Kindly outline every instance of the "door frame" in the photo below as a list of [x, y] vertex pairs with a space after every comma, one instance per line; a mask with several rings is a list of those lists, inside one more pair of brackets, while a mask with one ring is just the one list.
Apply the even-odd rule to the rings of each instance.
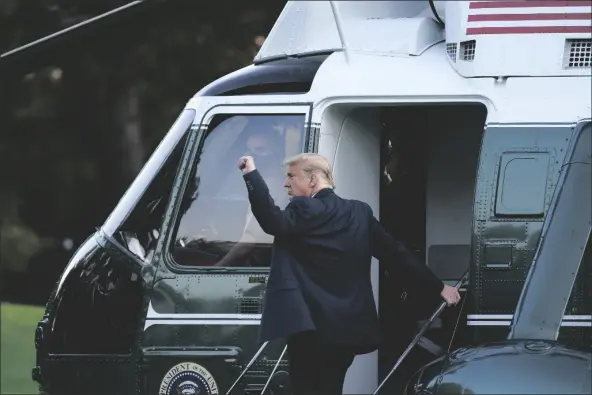
[[[299, 152], [310, 152], [314, 144], [311, 143], [316, 137], [310, 123], [314, 103], [307, 101], [292, 103], [293, 98], [287, 99], [283, 97], [265, 95], [257, 98], [263, 102], [245, 104], [254, 97], [208, 98], [193, 99], [187, 106], [195, 105], [196, 114], [176, 176], [164, 217], [161, 229], [161, 237], [156, 248], [157, 253], [152, 261], [153, 279], [147, 300], [143, 325], [144, 329], [163, 320], [193, 320], [198, 318], [203, 322], [218, 314], [163, 314], [153, 311], [151, 302], [155, 285], [160, 280], [175, 279], [179, 276], [192, 276], [208, 274], [253, 274], [257, 277], [267, 277], [270, 268], [241, 268], [183, 267], [174, 262], [170, 249], [174, 236], [173, 231], [179, 216], [180, 205], [194, 165], [199, 158], [214, 118], [219, 115], [270, 115], [274, 114], [303, 115], [304, 121], [301, 145]], [[160, 359], [161, 356], [174, 360], [190, 361], [198, 357], [203, 350], [189, 349], [178, 350], [174, 347], [167, 350], [150, 349], [146, 354], [140, 345], [141, 371], [140, 385], [143, 391], [147, 391], [149, 384], [146, 375], [154, 364], [159, 365], [155, 358]], [[234, 348], [235, 344], [229, 344], [220, 352], [227, 353], [229, 358], [237, 358], [241, 353]], [[231, 383], [218, 382], [221, 391]], [[254, 320], [247, 320], [249, 325], [260, 325]], [[269, 102], [269, 100], [281, 100], [281, 102]]]
[[[235, 103], [214, 104], [201, 115], [198, 111], [195, 120], [201, 119], [199, 123], [195, 122], [192, 128], [184, 155], [181, 162], [181, 166], [177, 174], [161, 230], [163, 235], [156, 250], [161, 252], [159, 259], [153, 262], [158, 273], [154, 282], [160, 279], [183, 274], [192, 274], [217, 271], [222, 272], [228, 272], [229, 268], [221, 268], [217, 269], [210, 268], [206, 270], [199, 268], [183, 267], [176, 264], [169, 253], [169, 248], [172, 241], [172, 229], [177, 219], [180, 206], [180, 197], [184, 194], [193, 164], [201, 152], [209, 130], [210, 125], [215, 116], [226, 114], [262, 115], [273, 114], [292, 114], [304, 115], [304, 137], [301, 148], [301, 152], [308, 152], [313, 145], [308, 143], [315, 138], [311, 124], [313, 106], [312, 102], [288, 103], [281, 102], [277, 103], [266, 102], [249, 104]], [[269, 268], [231, 268], [234, 273], [251, 273], [264, 274], [268, 273]]]

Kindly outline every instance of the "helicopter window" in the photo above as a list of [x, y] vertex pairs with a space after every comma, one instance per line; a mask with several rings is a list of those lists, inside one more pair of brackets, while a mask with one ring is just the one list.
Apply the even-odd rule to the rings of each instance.
[[[177, 120], [168, 134], [144, 167], [124, 197], [105, 224], [104, 229], [108, 234], [112, 234], [119, 243], [144, 262], [149, 262], [155, 250], [163, 218], [177, 171], [189, 134], [190, 127], [194, 119], [195, 111], [185, 110]], [[129, 207], [134, 205], [132, 211], [128, 213]], [[129, 199], [137, 199], [135, 203]], [[140, 188], [145, 188], [143, 193]], [[119, 225], [119, 220], [124, 223]], [[126, 219], [123, 215], [127, 215]]]
[[49, 352], [59, 354], [114, 354], [125, 355], [132, 352], [137, 329], [137, 322], [140, 318], [143, 292], [141, 279], [126, 264], [106, 251], [94, 250], [94, 252], [73, 268], [64, 282], [64, 291], [61, 295], [59, 306], [56, 312], [54, 325], [50, 334]]
[[550, 162], [550, 154], [542, 152], [534, 153], [517, 153], [513, 152], [503, 154], [500, 160], [500, 171], [495, 208], [496, 216], [521, 216], [525, 215], [540, 216], [544, 214], [548, 170]]
[[264, 232], [252, 215], [243, 178], [236, 168], [236, 161], [240, 156], [251, 155], [267, 184], [276, 205], [282, 208], [289, 202], [284, 187], [284, 174], [281, 164], [286, 158], [301, 152], [304, 144], [305, 115], [280, 115], [217, 115], [209, 126], [201, 153], [192, 170], [181, 204], [180, 211], [174, 232], [174, 243], [172, 254], [176, 263], [185, 266], [232, 266], [269, 267], [272, 237]]

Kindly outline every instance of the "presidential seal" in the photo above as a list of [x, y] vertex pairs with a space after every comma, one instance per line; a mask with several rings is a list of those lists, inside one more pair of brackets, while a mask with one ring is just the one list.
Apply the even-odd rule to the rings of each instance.
[[191, 362], [183, 362], [172, 367], [165, 375], [160, 385], [158, 395], [218, 395], [219, 392], [217, 384], [210, 372], [201, 365]]

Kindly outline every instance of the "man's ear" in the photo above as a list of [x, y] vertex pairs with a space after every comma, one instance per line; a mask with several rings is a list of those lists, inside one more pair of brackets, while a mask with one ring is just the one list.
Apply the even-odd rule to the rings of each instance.
[[309, 186], [314, 187], [315, 187], [317, 183], [317, 179], [316, 174], [311, 174], [310, 180], [309, 182]]

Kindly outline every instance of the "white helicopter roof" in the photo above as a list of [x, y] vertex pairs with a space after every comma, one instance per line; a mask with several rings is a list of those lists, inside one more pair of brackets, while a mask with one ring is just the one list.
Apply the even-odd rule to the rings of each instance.
[[428, 1], [289, 1], [276, 22], [264, 44], [254, 59], [255, 63], [288, 56], [302, 56], [316, 53], [341, 51], [389, 56], [418, 56], [436, 43], [445, 41], [451, 67], [464, 77], [535, 76], [590, 76], [592, 19], [592, 0], [562, 1], [548, 0], [544, 1], [518, 0], [514, 1], [433, 1], [434, 7], [444, 26], [439, 25]]
[[[298, 57], [322, 53], [331, 53], [318, 69], [308, 93], [298, 96], [298, 100], [315, 102], [314, 123], [323, 115], [322, 107], [336, 100], [353, 100], [357, 103], [394, 100], [417, 101], [480, 101], [489, 103], [489, 121], [517, 122], [526, 119], [551, 122], [589, 118], [592, 99], [590, 94], [592, 54], [592, 0], [501, 1], [433, 1], [435, 12], [427, 1], [289, 1], [253, 62], [262, 63], [293, 56]], [[294, 102], [294, 97], [288, 94], [284, 96], [239, 96], [236, 102]], [[225, 103], [233, 100], [228, 97], [223, 97]]]
[[[288, 1], [259, 52], [254, 59], [255, 63], [285, 56], [299, 56], [324, 52], [339, 51], [343, 48], [331, 3], [335, 6], [342, 21], [348, 49], [354, 51], [396, 53], [408, 53], [407, 48], [397, 48], [397, 36], [404, 35], [408, 37], [414, 32], [405, 31], [406, 24], [410, 22], [407, 18], [421, 17], [434, 18], [427, 1], [340, 1], [336, 2], [324, 1]], [[397, 18], [401, 19], [399, 24], [389, 23]], [[443, 40], [442, 32], [438, 30], [438, 39]], [[419, 54], [417, 49], [411, 48], [411, 52]]]

